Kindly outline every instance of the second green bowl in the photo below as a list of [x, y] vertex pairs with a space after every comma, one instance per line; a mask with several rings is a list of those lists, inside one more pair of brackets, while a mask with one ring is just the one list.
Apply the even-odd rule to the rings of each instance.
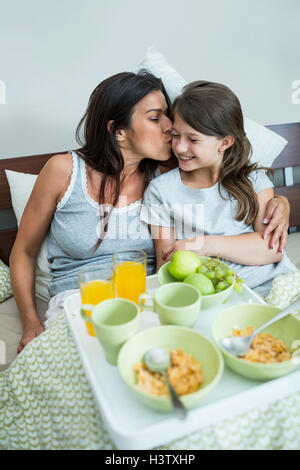
[[[232, 337], [233, 328], [243, 329], [251, 326], [257, 328], [275, 316], [280, 310], [272, 306], [260, 304], [240, 304], [224, 310], [214, 319], [211, 330], [213, 338], [217, 346], [223, 354], [226, 364], [237, 373], [248, 378], [258, 380], [263, 380], [276, 378], [284, 375], [294, 370], [297, 366], [297, 362], [293, 359], [283, 362], [267, 364], [261, 363], [255, 363], [232, 355], [220, 346], [220, 341], [227, 337]], [[300, 339], [300, 321], [291, 314], [263, 330], [262, 333], [268, 333], [277, 338], [280, 338], [287, 347], [291, 348], [294, 341]]]

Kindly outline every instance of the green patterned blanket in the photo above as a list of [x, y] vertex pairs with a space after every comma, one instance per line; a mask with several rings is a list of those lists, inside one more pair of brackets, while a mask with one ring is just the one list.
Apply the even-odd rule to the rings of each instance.
[[[78, 353], [63, 313], [61, 313], [50, 328], [29, 344], [16, 359], [10, 368], [0, 374], [0, 449], [114, 449], [114, 445], [106, 429], [96, 404], [88, 381], [80, 361]], [[184, 449], [188, 450], [203, 449], [300, 449], [300, 392], [267, 405], [203, 429], [161, 447], [159, 449]], [[296, 295], [300, 293], [300, 272], [288, 274], [277, 279], [268, 298], [269, 303], [283, 307]]]

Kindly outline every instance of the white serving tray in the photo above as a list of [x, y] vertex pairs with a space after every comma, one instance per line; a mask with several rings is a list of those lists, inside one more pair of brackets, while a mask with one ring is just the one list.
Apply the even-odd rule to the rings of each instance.
[[[200, 406], [190, 411], [186, 420], [182, 421], [177, 420], [172, 414], [154, 411], [138, 401], [119, 375], [117, 367], [109, 365], [105, 360], [102, 347], [96, 338], [92, 337], [87, 333], [85, 323], [80, 314], [81, 297], [79, 293], [67, 298], [65, 302], [65, 313], [85, 370], [93, 390], [96, 401], [109, 433], [117, 448], [129, 450], [148, 449], [154, 448], [195, 431], [274, 401], [296, 392], [300, 391], [300, 373], [299, 369], [281, 378], [265, 382], [249, 380], [238, 375], [225, 366], [224, 373], [221, 379], [213, 391], [201, 402]], [[233, 305], [244, 303], [266, 303], [249, 288], [245, 285], [243, 291], [238, 294], [234, 291], [226, 303], [216, 308], [201, 311], [194, 329], [202, 333], [212, 340], [210, 330], [212, 321], [218, 312]], [[156, 313], [146, 310], [141, 313], [141, 329], [160, 325]], [[155, 290], [159, 285], [157, 275], [147, 277], [147, 291]]]

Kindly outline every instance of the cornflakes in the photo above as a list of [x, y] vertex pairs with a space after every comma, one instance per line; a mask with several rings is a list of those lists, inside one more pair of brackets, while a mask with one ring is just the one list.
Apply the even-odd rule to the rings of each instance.
[[[258, 333], [254, 338], [249, 349], [246, 353], [242, 358], [252, 362], [256, 362], [268, 364], [286, 361], [291, 359], [291, 353], [287, 347], [284, 344], [282, 340], [273, 336], [269, 334]], [[233, 337], [239, 336], [244, 337], [251, 335], [254, 331], [254, 327], [250, 326], [243, 330], [233, 329]]]
[[[204, 381], [204, 377], [200, 362], [196, 360], [191, 354], [185, 354], [182, 348], [170, 352], [170, 365], [166, 372], [171, 384], [179, 396], [189, 394], [197, 391]], [[163, 376], [161, 373], [150, 371], [144, 362], [135, 364], [133, 368], [137, 375], [137, 384], [139, 388], [145, 392], [161, 396], [168, 396], [169, 394], [167, 385]]]

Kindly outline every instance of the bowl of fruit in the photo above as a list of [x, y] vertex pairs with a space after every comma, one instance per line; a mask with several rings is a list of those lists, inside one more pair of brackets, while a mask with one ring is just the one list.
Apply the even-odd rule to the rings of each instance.
[[173, 254], [170, 261], [161, 266], [158, 272], [158, 278], [161, 285], [173, 282], [182, 282], [190, 284], [197, 288], [200, 292], [202, 296], [202, 309], [209, 309], [226, 302], [234, 289], [238, 292], [242, 289], [242, 281], [226, 263], [215, 258], [200, 256], [193, 252], [186, 250], [179, 250]]

